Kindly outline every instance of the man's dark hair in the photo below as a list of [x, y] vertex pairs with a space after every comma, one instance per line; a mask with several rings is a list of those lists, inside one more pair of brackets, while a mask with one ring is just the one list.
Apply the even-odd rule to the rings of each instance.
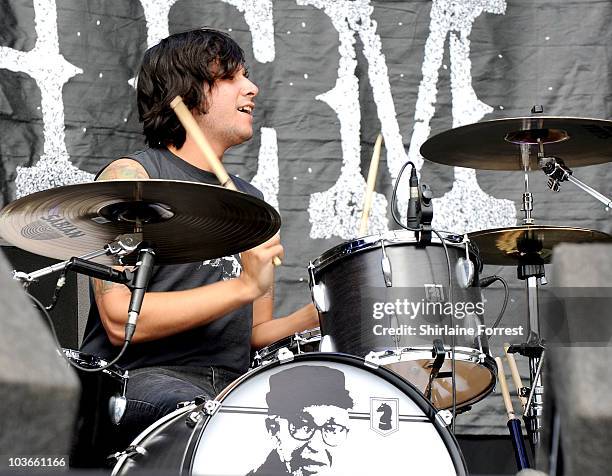
[[209, 106], [204, 88], [205, 84], [211, 89], [217, 79], [230, 79], [245, 65], [244, 52], [234, 40], [223, 32], [205, 28], [172, 35], [146, 51], [137, 78], [137, 100], [140, 119], [143, 123], [143, 131], [146, 143], [152, 147], [164, 147], [170, 145], [180, 148], [185, 143], [186, 133], [169, 104], [177, 95], [181, 96], [187, 108], [205, 114]]

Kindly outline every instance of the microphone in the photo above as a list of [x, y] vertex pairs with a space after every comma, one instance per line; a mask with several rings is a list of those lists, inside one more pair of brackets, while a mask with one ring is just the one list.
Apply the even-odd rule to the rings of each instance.
[[137, 320], [139, 316], [142, 304], [153, 270], [155, 254], [151, 248], [145, 248], [140, 250], [138, 258], [137, 267], [131, 287], [132, 293], [128, 311], [128, 320], [125, 326], [125, 341], [129, 343], [131, 340], [135, 331]]
[[412, 164], [411, 174], [409, 182], [410, 190], [410, 195], [407, 210], [407, 227], [413, 229], [418, 229], [420, 225], [421, 208], [419, 190], [419, 185], [416, 167]]
[[129, 284], [132, 278], [132, 273], [126, 270], [122, 271], [115, 270], [112, 267], [96, 263], [76, 257], [72, 257], [66, 266], [66, 269], [69, 270], [102, 280], [114, 282], [122, 284]]

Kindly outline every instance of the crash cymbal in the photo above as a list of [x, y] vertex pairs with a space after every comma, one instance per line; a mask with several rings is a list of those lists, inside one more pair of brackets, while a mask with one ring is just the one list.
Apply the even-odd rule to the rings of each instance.
[[588, 229], [571, 227], [539, 226], [524, 226], [476, 231], [468, 234], [470, 240], [478, 246], [481, 258], [485, 264], [500, 265], [517, 265], [521, 262], [528, 263], [534, 257], [536, 262], [541, 259], [541, 263], [546, 264], [551, 262], [553, 248], [560, 243], [580, 243], [612, 240], [612, 236], [602, 232]]
[[[12, 202], [0, 212], [0, 235], [11, 244], [36, 254], [63, 260], [101, 249], [120, 234], [138, 232], [136, 220], [140, 220], [143, 239], [151, 245], [156, 253], [156, 264], [171, 264], [197, 261], [231, 255], [251, 248], [271, 238], [280, 228], [280, 217], [274, 208], [256, 197], [217, 186], [197, 183], [165, 180], [113, 180], [66, 186], [35, 193]], [[94, 260], [106, 264], [115, 263], [107, 256]]]
[[420, 150], [422, 156], [428, 160], [446, 165], [489, 170], [523, 170], [521, 159], [520, 144], [530, 144], [530, 170], [539, 170], [537, 161], [538, 139], [543, 142], [545, 155], [560, 157], [570, 168], [604, 163], [612, 160], [612, 121], [596, 119], [565, 117], [535, 116], [501, 119], [481, 122], [448, 130], [432, 137], [423, 144]]

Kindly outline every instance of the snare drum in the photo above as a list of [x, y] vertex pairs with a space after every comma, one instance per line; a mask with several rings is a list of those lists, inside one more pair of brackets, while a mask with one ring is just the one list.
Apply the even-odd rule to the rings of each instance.
[[[115, 427], [120, 421], [126, 406], [126, 399], [125, 395], [128, 378], [128, 372], [114, 365], [107, 369], [97, 372], [87, 372], [76, 369], [82, 388], [78, 416], [76, 424], [74, 441], [70, 457], [70, 466], [81, 467], [102, 467], [106, 465], [106, 457], [111, 453], [119, 449], [115, 446], [114, 439]], [[108, 363], [106, 361], [95, 356], [70, 349], [63, 349], [64, 354], [69, 361], [87, 369], [99, 369]]]
[[[496, 377], [496, 366], [488, 351], [487, 339], [479, 335], [483, 321], [478, 311], [484, 309], [478, 284], [481, 264], [476, 250], [460, 237], [452, 235], [445, 236], [453, 286], [453, 305], [449, 300], [449, 278], [447, 257], [444, 247], [436, 236], [427, 246], [420, 245], [412, 231], [393, 231], [381, 235], [369, 236], [346, 242], [328, 251], [309, 265], [312, 295], [319, 312], [323, 343], [326, 349], [361, 356], [392, 369], [425, 393], [432, 373], [434, 340], [439, 339], [443, 345], [444, 363], [436, 378], [432, 380], [428, 394], [436, 408], [452, 407], [451, 350], [454, 343], [455, 357], [457, 407], [464, 407], [483, 398], [493, 389]], [[471, 312], [457, 318], [458, 303], [464, 303]], [[449, 328], [453, 329], [454, 337], [449, 336]]]
[[256, 351], [253, 357], [251, 368], [255, 368], [259, 366], [276, 360], [278, 356], [278, 352], [282, 349], [286, 349], [296, 355], [309, 352], [317, 352], [319, 349], [321, 338], [320, 328], [319, 327], [297, 333], [279, 340], [268, 346]]
[[342, 474], [355, 476], [428, 474], [445, 475], [467, 475], [466, 467], [456, 441], [446, 426], [446, 422], [413, 386], [384, 368], [374, 369], [359, 357], [328, 353], [310, 353], [296, 356], [291, 362], [276, 361], [253, 370], [238, 379], [213, 400], [179, 409], [145, 430], [119, 460], [112, 475], [123, 475], [135, 471], [162, 471], [168, 474], [215, 476], [260, 475], [305, 475]]

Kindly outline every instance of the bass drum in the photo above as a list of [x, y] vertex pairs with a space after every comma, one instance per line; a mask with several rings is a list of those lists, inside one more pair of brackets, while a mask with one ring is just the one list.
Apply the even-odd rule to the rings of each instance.
[[119, 460], [113, 471], [113, 475], [124, 475], [134, 471], [162, 471], [167, 474], [219, 476], [251, 475], [255, 476], [344, 474], [353, 476], [430, 474], [443, 475], [467, 475], [466, 467], [456, 441], [445, 425], [443, 418], [413, 386], [386, 369], [369, 367], [362, 358], [342, 354], [310, 353], [296, 356], [289, 362], [276, 361], [253, 370], [232, 383], [216, 399], [179, 409], [150, 427], [138, 437]]

